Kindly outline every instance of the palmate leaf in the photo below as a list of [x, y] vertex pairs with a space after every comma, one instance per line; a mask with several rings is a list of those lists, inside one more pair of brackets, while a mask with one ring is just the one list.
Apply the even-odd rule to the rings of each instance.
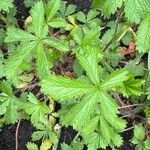
[[58, 139], [56, 134], [53, 130], [52, 124], [48, 121], [46, 125], [46, 122], [45, 124], [41, 124], [41, 123], [36, 126], [36, 130], [37, 129], [34, 133], [33, 131], [32, 137], [32, 141], [37, 141], [41, 139], [42, 137], [46, 137], [51, 140], [52, 143], [55, 144], [58, 142]]
[[[119, 112], [118, 110], [118, 106], [115, 101], [107, 92], [110, 90], [115, 90], [120, 84], [120, 86], [129, 79], [129, 75], [128, 71], [124, 70], [118, 70], [106, 77], [104, 81], [100, 82], [99, 75], [99, 69], [98, 64], [100, 55], [99, 50], [97, 47], [92, 46], [88, 44], [88, 46], [83, 45], [78, 48], [78, 51], [75, 52], [77, 58], [79, 62], [86, 72], [87, 75], [91, 82], [85, 82], [81, 80], [73, 79], [52, 75], [46, 78], [41, 81], [41, 89], [44, 93], [49, 95], [57, 101], [63, 102], [61, 101], [68, 101], [77, 98], [81, 98], [70, 106], [67, 110], [60, 112], [60, 118], [62, 123], [67, 126], [72, 125], [76, 129], [77, 129], [85, 141], [85, 142], [91, 150], [96, 149], [101, 147], [104, 148], [111, 143], [118, 147], [122, 144], [122, 138], [118, 133], [123, 131], [126, 125], [126, 122], [118, 116]], [[91, 120], [93, 121], [91, 124]], [[97, 131], [97, 133], [94, 132]]]
[[29, 102], [24, 104], [24, 109], [27, 114], [31, 115], [31, 120], [32, 124], [36, 127], [39, 123], [44, 123], [46, 124], [48, 120], [45, 118], [47, 118], [46, 114], [50, 113], [50, 110], [48, 106], [40, 102], [39, 103], [37, 99], [31, 92], [28, 96], [28, 98]]
[[148, 14], [142, 21], [139, 27], [139, 29], [137, 33], [137, 36], [136, 43], [138, 51], [144, 53], [144, 52], [148, 52], [150, 49], [150, 33], [149, 35], [150, 31], [150, 14]]
[[95, 85], [99, 83], [100, 82], [99, 75], [99, 69], [98, 64], [99, 60], [101, 53], [100, 55], [100, 50], [97, 48], [93, 46], [87, 46], [83, 48], [80, 48], [79, 52], [80, 53], [76, 52], [76, 56], [79, 61], [79, 62], [84, 69], [86, 71], [87, 75], [90, 79]]
[[4, 70], [6, 75], [8, 78], [12, 78], [15, 74], [16, 73], [18, 68], [22, 62], [31, 52], [35, 47], [36, 46], [36, 42], [30, 42], [30, 43], [22, 45], [19, 47], [18, 48], [8, 59], [8, 60], [4, 66]]
[[9, 12], [9, 8], [12, 8], [13, 6], [13, 0], [0, 0], [0, 11], [3, 10]]
[[75, 97], [82, 96], [85, 94], [91, 93], [97, 90], [93, 85], [88, 84], [85, 82], [80, 80], [76, 80], [65, 77], [57, 76], [52, 76], [52, 75], [48, 77], [48, 78], [41, 81], [41, 85], [42, 89], [41, 89], [44, 93], [48, 94], [54, 98], [54, 99], [59, 100], [68, 100]]

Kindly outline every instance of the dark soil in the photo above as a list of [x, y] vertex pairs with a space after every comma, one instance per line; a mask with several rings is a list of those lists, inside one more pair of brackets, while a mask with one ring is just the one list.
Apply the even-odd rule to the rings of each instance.
[[92, 0], [66, 0], [67, 2], [73, 4], [77, 6], [77, 10], [79, 11], [88, 12], [90, 9]]
[[[2, 128], [2, 131], [0, 135], [0, 150], [15, 150], [15, 135], [16, 131], [17, 123], [14, 125], [7, 125]], [[23, 120], [25, 121], [21, 121], [20, 124], [18, 132], [18, 150], [26, 150], [26, 146], [27, 142], [30, 142], [31, 140], [31, 136], [33, 132], [34, 130], [35, 132], [35, 129], [31, 124], [29, 121]], [[36, 143], [39, 144], [39, 143], [40, 142]]]

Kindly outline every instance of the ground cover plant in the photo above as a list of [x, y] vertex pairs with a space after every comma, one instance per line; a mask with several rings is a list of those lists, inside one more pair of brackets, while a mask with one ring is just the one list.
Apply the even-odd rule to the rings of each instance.
[[[0, 0], [0, 83], [0, 137], [1, 135], [0, 145], [1, 149], [13, 149], [17, 150], [21, 149], [36, 150], [60, 150], [81, 150], [86, 149], [90, 150], [105, 149], [125, 149], [150, 150], [150, 87], [149, 83], [150, 79], [149, 73], [150, 67], [150, 0], [92, 0], [89, 11], [81, 11], [74, 5], [62, 0], [28, 0], [22, 1], [26, 10], [26, 15], [21, 16], [22, 8], [18, 14], [18, 9], [16, 1], [10, 0]], [[6, 127], [8, 131], [15, 126], [14, 138], [10, 140], [14, 142], [13, 147], [4, 143], [9, 139], [8, 135], [4, 141], [4, 133]], [[22, 144], [22, 138], [29, 132], [28, 128], [22, 129], [23, 123], [27, 121], [32, 127], [28, 140]], [[61, 139], [64, 133], [63, 129], [71, 129], [71, 133], [66, 132], [69, 136], [70, 142]], [[20, 135], [21, 130], [25, 130], [26, 134]]]

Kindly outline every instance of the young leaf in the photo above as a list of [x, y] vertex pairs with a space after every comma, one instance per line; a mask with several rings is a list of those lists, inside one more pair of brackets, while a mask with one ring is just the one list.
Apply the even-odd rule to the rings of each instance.
[[134, 135], [132, 141], [133, 144], [138, 144], [144, 139], [145, 133], [143, 126], [140, 124], [139, 125], [135, 125], [134, 130]]
[[18, 68], [22, 62], [31, 52], [35, 47], [36, 46], [36, 42], [31, 42], [26, 45], [25, 44], [19, 47], [18, 48], [8, 59], [8, 60], [4, 66], [4, 70], [6, 75], [8, 78], [12, 78], [15, 74], [16, 73]]
[[27, 149], [30, 150], [38, 150], [38, 148], [36, 144], [29, 142], [26, 144]]
[[98, 64], [100, 56], [100, 52], [98, 51], [100, 51], [97, 47], [91, 46], [86, 46], [85, 48], [85, 46], [79, 50], [79, 54], [78, 52], [76, 52], [76, 56], [79, 61], [79, 62], [84, 69], [86, 71], [87, 75], [90, 79], [95, 85], [99, 83], [100, 82], [99, 75], [99, 69]]
[[40, 150], [49, 150], [51, 148], [52, 144], [50, 140], [46, 139], [47, 140], [43, 141], [40, 147]]
[[97, 90], [96, 89], [93, 85], [88, 84], [85, 82], [78, 80], [76, 80], [64, 77], [53, 76], [51, 75], [46, 79], [42, 80], [41, 83], [42, 91], [47, 94], [53, 97], [54, 99], [59, 100], [68, 100], [75, 97], [79, 96], [83, 96], [85, 94], [91, 93]]
[[46, 124], [47, 122], [46, 118], [46, 114], [50, 113], [50, 111], [49, 107], [44, 104], [40, 102], [39, 103], [35, 96], [31, 93], [30, 93], [28, 97], [29, 102], [27, 103], [25, 103], [24, 108], [25, 112], [30, 115], [31, 115], [31, 121], [32, 123], [35, 127], [39, 124], [37, 123], [41, 123], [41, 122]]
[[140, 25], [139, 29], [137, 33], [137, 36], [136, 43], [138, 51], [144, 53], [149, 51], [150, 49], [150, 33], [149, 35], [150, 31], [150, 14], [148, 14], [143, 20]]

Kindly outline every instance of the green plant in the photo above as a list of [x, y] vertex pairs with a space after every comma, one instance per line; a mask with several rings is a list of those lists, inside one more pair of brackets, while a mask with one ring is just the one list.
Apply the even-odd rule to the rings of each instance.
[[136, 145], [136, 149], [141, 150], [149, 150], [150, 148], [150, 139], [146, 137], [145, 136], [145, 132], [143, 127], [140, 123], [139, 125], [135, 125], [134, 130], [134, 134], [132, 139], [132, 143]]
[[[0, 19], [2, 22], [0, 30], [1, 37], [0, 38], [0, 103], [0, 128], [8, 124], [14, 124], [23, 119], [29, 120], [36, 129], [32, 135], [32, 141], [28, 142], [26, 146], [28, 150], [39, 150], [57, 149], [62, 126], [71, 126], [78, 132], [70, 145], [61, 142], [61, 150], [70, 150], [83, 149], [85, 144], [91, 150], [95, 150], [101, 148], [105, 149], [109, 146], [113, 149], [122, 145], [124, 141], [120, 133], [126, 131], [127, 123], [125, 117], [130, 114], [131, 119], [135, 118], [142, 112], [145, 116], [140, 117], [142, 119], [135, 122], [132, 144], [136, 145], [137, 149], [145, 150], [149, 149], [149, 91], [149, 60], [149, 56], [145, 59], [145, 52], [149, 55], [150, 39], [149, 33], [150, 19], [149, 10], [150, 12], [150, 4], [149, 0], [104, 0], [94, 0], [92, 6], [93, 8], [86, 14], [80, 11], [76, 12], [76, 6], [70, 5], [60, 0], [41, 1], [35, 0], [25, 0], [25, 5], [31, 8], [30, 16], [24, 20], [24, 25], [20, 28], [17, 18], [15, 18], [17, 12], [11, 0], [4, 1], [0, 0]], [[117, 11], [117, 19], [109, 21], [99, 18], [104, 17], [109, 18]], [[55, 108], [56, 103], [60, 103], [61, 109], [57, 112]], [[39, 148], [34, 142], [42, 139], [42, 143]], [[67, 55], [72, 56], [71, 60], [66, 63]], [[66, 64], [69, 64], [69, 71], [65, 72]], [[60, 71], [57, 67], [58, 64]]]

